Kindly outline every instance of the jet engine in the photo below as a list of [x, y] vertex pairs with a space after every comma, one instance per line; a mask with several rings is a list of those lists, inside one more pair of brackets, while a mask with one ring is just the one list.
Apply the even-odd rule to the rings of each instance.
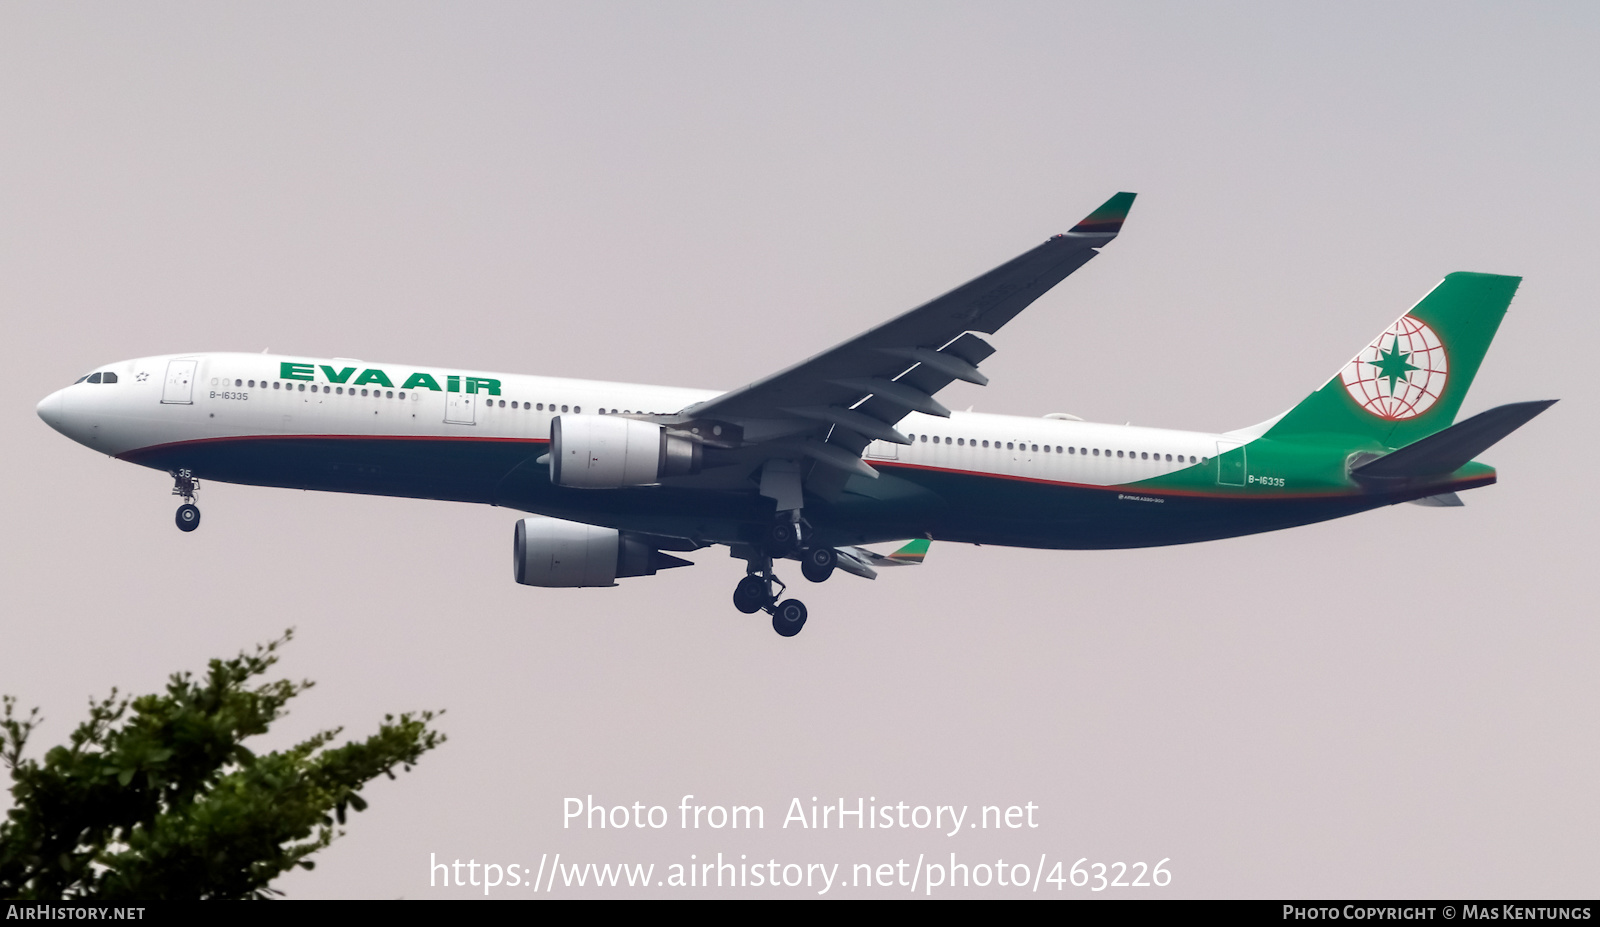
[[682, 436], [670, 433], [660, 425], [623, 417], [607, 415], [560, 415], [551, 421], [550, 476], [555, 485], [572, 488], [608, 489], [653, 484], [668, 476], [690, 475], [699, 472], [702, 464], [702, 445]]
[[544, 587], [595, 587], [614, 586], [617, 578], [652, 575], [661, 569], [692, 565], [689, 561], [666, 554], [647, 542], [619, 530], [545, 517], [529, 517], [516, 523], [514, 538], [514, 576], [519, 584]]

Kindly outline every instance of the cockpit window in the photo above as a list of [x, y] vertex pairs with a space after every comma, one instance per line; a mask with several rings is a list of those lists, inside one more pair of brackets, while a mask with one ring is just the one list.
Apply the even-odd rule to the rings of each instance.
[[92, 374], [87, 378], [87, 382], [94, 384], [102, 383], [102, 373], [97, 372]]
[[87, 382], [89, 374], [84, 376], [77, 379], [79, 380], [74, 381], [74, 385]]
[[113, 372], [104, 372], [101, 382], [107, 384], [112, 384], [118, 382], [117, 374]]

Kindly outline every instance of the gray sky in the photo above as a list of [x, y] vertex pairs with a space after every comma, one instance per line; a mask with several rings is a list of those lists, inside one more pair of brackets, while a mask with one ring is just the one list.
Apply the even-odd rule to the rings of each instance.
[[[0, 687], [48, 715], [39, 744], [64, 740], [91, 694], [154, 691], [168, 675], [298, 628], [281, 670], [318, 681], [271, 738], [279, 746], [335, 724], [364, 736], [387, 711], [443, 707], [449, 742], [398, 782], [382, 781], [316, 870], [280, 881], [292, 897], [445, 897], [482, 891], [429, 888], [429, 856], [527, 866], [560, 852], [564, 863], [706, 862], [861, 863], [1169, 861], [1170, 887], [1106, 891], [1125, 896], [1594, 896], [1599, 822], [1592, 462], [1600, 453], [1588, 355], [1595, 350], [1600, 14], [1589, 4], [93, 4], [0, 5], [0, 305], [7, 530], [0, 535]], [[1033, 552], [935, 543], [924, 568], [803, 588], [811, 623], [790, 642], [728, 602], [741, 565], [713, 550], [695, 566], [601, 590], [530, 590], [511, 581], [512, 511], [207, 484], [200, 532], [178, 533], [166, 475], [102, 458], [52, 432], [33, 413], [42, 396], [108, 360], [179, 351], [272, 351], [713, 388], [736, 387], [841, 340], [1024, 251], [1124, 188], [1141, 194], [1120, 240], [995, 337], [989, 388], [953, 386], [940, 396], [951, 407], [1222, 431], [1266, 419], [1298, 401], [1451, 270], [1526, 277], [1462, 413], [1523, 399], [1565, 400], [1483, 457], [1502, 477], [1454, 511], [1403, 506], [1286, 532], [1185, 547], [1121, 552]], [[792, 798], [1038, 808], [1036, 829], [806, 832], [780, 826]], [[593, 794], [597, 802], [671, 808], [674, 826], [641, 832], [562, 829], [562, 799]], [[763, 805], [764, 831], [682, 831], [674, 810], [687, 792], [699, 803]], [[830, 895], [893, 897], [906, 889], [836, 887]], [[808, 894], [753, 887], [710, 895]]]

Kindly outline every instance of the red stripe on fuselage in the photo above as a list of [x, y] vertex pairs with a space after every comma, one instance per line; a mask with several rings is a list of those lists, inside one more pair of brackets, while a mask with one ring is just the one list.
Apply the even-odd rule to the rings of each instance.
[[229, 442], [308, 440], [417, 441], [435, 441], [493, 443], [520, 443], [533, 445], [548, 444], [548, 438], [523, 438], [496, 436], [391, 435], [362, 435], [303, 434], [299, 435], [243, 435], [193, 439], [148, 446], [114, 455], [116, 459], [129, 460], [135, 456], [177, 447]]
[[[1168, 496], [1246, 501], [1266, 501], [1290, 499], [1312, 499], [1358, 497], [1369, 494], [1357, 489], [1340, 492], [1294, 493], [1276, 493], [1269, 495], [1255, 495], [1246, 493], [1214, 492], [1185, 489], [1169, 489], [1144, 486], [1138, 483], [1118, 484], [1086, 484], [1045, 478], [890, 461], [870, 460], [869, 464], [878, 469], [907, 469], [1064, 487], [1077, 489], [1127, 493], [1132, 492], [1155, 497]], [[1429, 495], [1495, 483], [1495, 477], [1464, 480], [1428, 487]]]

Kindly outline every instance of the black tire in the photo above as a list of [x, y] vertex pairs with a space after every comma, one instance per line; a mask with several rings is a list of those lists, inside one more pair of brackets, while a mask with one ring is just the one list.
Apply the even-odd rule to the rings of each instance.
[[796, 526], [788, 522], [777, 522], [768, 528], [765, 537], [765, 542], [769, 552], [776, 556], [785, 556], [792, 552], [796, 546], [797, 536]]
[[765, 579], [755, 575], [748, 575], [739, 582], [733, 594], [733, 603], [740, 612], [747, 614], [752, 614], [762, 609], [769, 595]]
[[837, 552], [832, 548], [813, 548], [804, 552], [801, 559], [803, 576], [808, 580], [814, 583], [821, 583], [829, 579], [837, 565]]
[[177, 509], [175, 520], [177, 527], [184, 532], [192, 532], [199, 526], [201, 517], [200, 511], [195, 504], [185, 503]]
[[772, 625], [775, 632], [786, 638], [796, 636], [803, 628], [807, 619], [807, 609], [803, 603], [795, 599], [789, 599], [779, 604], [774, 611], [772, 619]]

